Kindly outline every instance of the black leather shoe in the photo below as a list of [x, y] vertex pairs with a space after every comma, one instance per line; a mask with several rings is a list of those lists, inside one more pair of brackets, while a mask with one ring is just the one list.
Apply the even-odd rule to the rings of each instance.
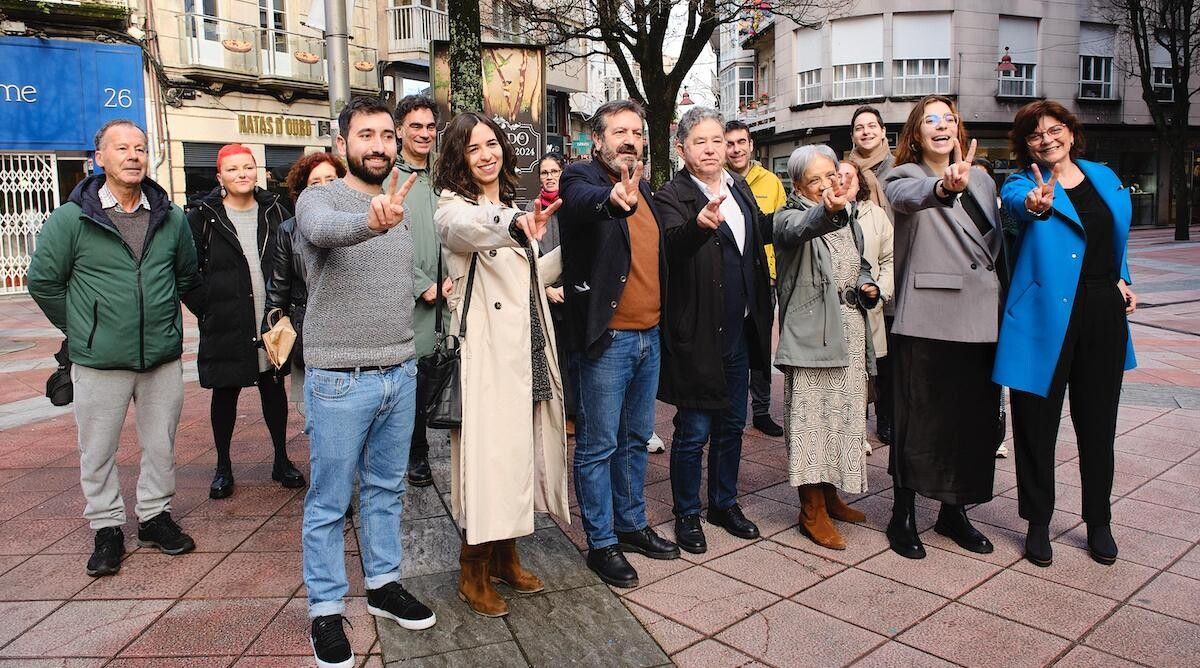
[[699, 515], [694, 514], [677, 517], [675, 524], [676, 541], [680, 548], [694, 554], [701, 554], [707, 552], [707, 546]]
[[922, 559], [926, 557], [926, 552], [917, 532], [915, 518], [915, 493], [911, 490], [896, 488], [893, 493], [895, 494], [892, 515], [886, 530], [890, 548], [900, 556], [910, 559]]
[[980, 554], [988, 554], [994, 551], [994, 547], [986, 537], [972, 526], [962, 506], [943, 503], [939, 512], [938, 519], [934, 527], [935, 532], [951, 539], [963, 549]]
[[407, 479], [409, 484], [415, 487], [424, 487], [433, 484], [433, 475], [427, 459], [423, 457], [409, 463], [407, 474]]
[[676, 559], [680, 557], [679, 549], [676, 544], [660, 537], [648, 526], [638, 531], [632, 532], [616, 532], [619, 549], [625, 552], [636, 552], [653, 559], [666, 560]]
[[639, 582], [637, 573], [621, 551], [615, 544], [604, 548], [589, 550], [586, 560], [587, 566], [605, 583], [615, 587], [626, 588], [638, 587]]
[[878, 420], [876, 432], [881, 443], [885, 445], [892, 445], [893, 439], [893, 427], [891, 422], [886, 420]]
[[98, 577], [116, 574], [120, 568], [122, 555], [124, 554], [124, 537], [121, 527], [107, 527], [97, 530], [94, 540], [94, 551], [86, 564], [86, 571], [89, 576]]
[[753, 427], [768, 436], [773, 437], [779, 437], [783, 435], [784, 431], [783, 427], [778, 424], [768, 415], [758, 415], [753, 417]]
[[1104, 565], [1112, 565], [1117, 560], [1118, 550], [1109, 525], [1097, 525], [1087, 524], [1087, 537], [1089, 553], [1093, 560]]
[[1027, 531], [1024, 556], [1029, 561], [1038, 567], [1049, 567], [1052, 563], [1052, 549], [1048, 533], [1048, 526], [1030, 524]]
[[305, 487], [306, 482], [304, 476], [293, 464], [289, 459], [284, 461], [273, 466], [272, 477], [273, 480], [280, 483], [285, 488], [293, 489]]
[[734, 536], [745, 539], [757, 539], [760, 535], [758, 527], [745, 517], [739, 505], [735, 503], [733, 506], [723, 510], [715, 509], [710, 506], [707, 513], [707, 522], [721, 527]]
[[233, 492], [234, 480], [232, 472], [218, 469], [215, 472], [213, 480], [210, 486], [209, 495], [210, 499], [222, 499], [231, 496]]

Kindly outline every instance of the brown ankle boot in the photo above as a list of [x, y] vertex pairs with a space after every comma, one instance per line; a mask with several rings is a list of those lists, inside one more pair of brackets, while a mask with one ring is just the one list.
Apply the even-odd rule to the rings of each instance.
[[537, 576], [522, 567], [518, 555], [515, 538], [494, 542], [489, 565], [489, 573], [491, 581], [506, 584], [516, 592], [526, 594], [538, 592], [544, 590], [544, 584]]
[[866, 517], [864, 513], [848, 505], [839, 497], [836, 487], [829, 483], [822, 483], [822, 486], [827, 514], [832, 518], [841, 521], [857, 523], [865, 521]]
[[467, 603], [474, 613], [487, 617], [500, 617], [508, 614], [508, 606], [493, 587], [489, 579], [488, 571], [494, 543], [485, 543], [477, 545], [470, 545], [464, 542], [461, 546], [460, 555], [460, 573], [458, 591], [459, 598]]
[[817, 544], [829, 549], [842, 550], [846, 548], [845, 542], [831, 522], [825, 506], [825, 496], [820, 484], [809, 484], [798, 487], [801, 503], [801, 512], [799, 518], [799, 529]]

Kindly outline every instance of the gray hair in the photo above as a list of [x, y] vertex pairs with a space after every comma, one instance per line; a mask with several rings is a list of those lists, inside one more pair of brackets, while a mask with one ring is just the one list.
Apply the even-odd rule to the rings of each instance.
[[94, 144], [96, 152], [101, 150], [104, 137], [108, 130], [117, 126], [130, 126], [141, 131], [145, 137], [146, 135], [145, 131], [133, 121], [128, 119], [119, 118], [108, 121], [101, 126], [94, 136]]
[[707, 107], [694, 107], [685, 113], [678, 123], [675, 138], [677, 143], [684, 143], [695, 126], [706, 120], [712, 120], [717, 122], [722, 128], [722, 134], [724, 131], [725, 121], [723, 115], [715, 109]]
[[605, 103], [599, 107], [588, 122], [593, 137], [602, 138], [606, 129], [608, 120], [610, 117], [622, 112], [630, 111], [635, 113], [644, 121], [646, 117], [644, 109], [638, 102], [631, 100], [613, 100]]
[[804, 173], [815, 158], [820, 157], [828, 158], [837, 169], [840, 162], [835, 152], [828, 146], [824, 144], [813, 144], [799, 147], [793, 151], [788, 160], [787, 167], [788, 173], [793, 183], [802, 182]]

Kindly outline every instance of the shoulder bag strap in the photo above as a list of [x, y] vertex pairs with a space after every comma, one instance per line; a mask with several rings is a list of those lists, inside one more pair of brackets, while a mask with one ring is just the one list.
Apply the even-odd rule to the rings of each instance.
[[472, 253], [472, 257], [468, 277], [462, 312], [460, 318], [460, 327], [458, 336], [460, 340], [465, 340], [467, 317], [472, 294], [473, 283], [476, 271], [477, 253]]

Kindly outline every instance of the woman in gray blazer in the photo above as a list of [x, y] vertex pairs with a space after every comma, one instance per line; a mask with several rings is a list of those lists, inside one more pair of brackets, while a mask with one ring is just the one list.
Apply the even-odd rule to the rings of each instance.
[[968, 521], [963, 505], [987, 502], [993, 497], [994, 458], [1000, 389], [991, 379], [1000, 312], [1006, 282], [995, 185], [982, 170], [972, 167], [976, 143], [967, 148], [967, 135], [953, 101], [943, 96], [926, 96], [913, 108], [899, 137], [896, 167], [887, 175], [885, 188], [895, 216], [895, 316], [892, 353], [895, 372], [895, 432], [889, 467], [895, 485], [893, 513], [886, 532], [892, 549], [906, 558], [919, 559], [926, 555], [915, 526], [914, 497], [916, 493], [942, 502], [935, 530], [971, 552], [990, 553], [994, 546]]

